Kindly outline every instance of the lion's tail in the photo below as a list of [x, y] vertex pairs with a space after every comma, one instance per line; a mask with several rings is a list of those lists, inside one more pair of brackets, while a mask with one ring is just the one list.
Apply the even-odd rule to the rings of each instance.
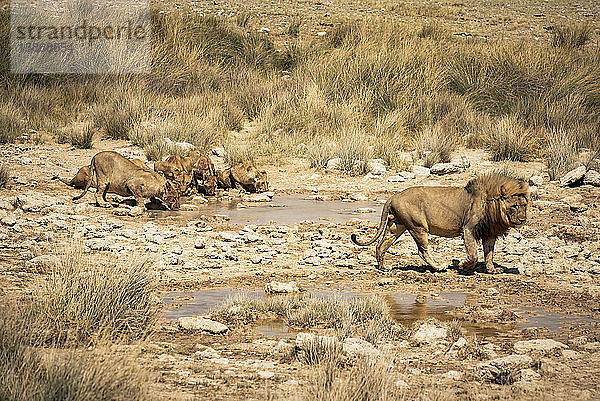
[[65, 180], [61, 178], [57, 175], [54, 176], [50, 179], [53, 180], [57, 180], [63, 183], [68, 186], [72, 186], [72, 182], [68, 181]]
[[94, 156], [91, 161], [90, 166], [89, 176], [84, 189], [82, 193], [81, 194], [71, 199], [74, 201], [81, 199], [88, 191], [90, 187], [94, 177], [95, 173], [96, 175], [95, 161], [95, 157], [97, 156]]
[[392, 198], [390, 198], [384, 205], [380, 221], [377, 232], [373, 238], [364, 242], [359, 241], [356, 234], [352, 234], [351, 237], [352, 242], [360, 246], [366, 246], [370, 245], [376, 241], [381, 235], [383, 235], [387, 225], [388, 216], [391, 208]]

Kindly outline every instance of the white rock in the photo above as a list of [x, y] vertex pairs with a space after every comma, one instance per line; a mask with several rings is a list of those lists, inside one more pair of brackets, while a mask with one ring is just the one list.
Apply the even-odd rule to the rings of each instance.
[[457, 371], [453, 370], [451, 370], [447, 372], [443, 374], [442, 373], [442, 377], [452, 380], [460, 380], [462, 377], [462, 372]]
[[17, 206], [26, 212], [38, 212], [45, 208], [53, 206], [57, 204], [56, 198], [36, 193], [31, 193], [25, 194], [18, 195], [15, 202]]
[[350, 195], [350, 199], [354, 200], [355, 201], [367, 201], [369, 198], [363, 193], [356, 193]]
[[586, 172], [583, 180], [583, 184], [588, 185], [596, 186], [596, 187], [600, 186], [600, 173], [595, 170], [590, 170]]
[[537, 381], [541, 379], [541, 375], [533, 370], [528, 368], [529, 369], [523, 369], [519, 371], [519, 380], [527, 382], [532, 382]]
[[229, 328], [227, 326], [221, 323], [202, 317], [182, 317], [178, 319], [180, 327], [186, 330], [195, 331], [205, 331], [209, 332], [213, 334], [218, 334], [226, 332]]
[[430, 170], [431, 174], [442, 175], [459, 172], [463, 170], [464, 169], [460, 166], [455, 164], [449, 163], [437, 163], [432, 166]]
[[0, 224], [11, 227], [15, 225], [18, 222], [14, 213], [8, 213], [0, 219]]
[[404, 171], [400, 172], [399, 171], [398, 175], [406, 180], [412, 179], [416, 178], [416, 174], [412, 172]]
[[417, 177], [424, 177], [422, 178], [428, 177], [431, 173], [430, 169], [426, 167], [415, 165], [412, 166], [412, 171], [415, 175]]
[[225, 155], [225, 149], [222, 147], [216, 147], [211, 150], [213, 154], [214, 155], [218, 157], [224, 157]]
[[413, 336], [414, 340], [419, 343], [431, 343], [444, 338], [447, 336], [447, 328], [443, 327], [438, 327], [432, 324], [425, 323], [417, 330]]
[[543, 177], [538, 175], [533, 175], [535, 176], [531, 176], [529, 180], [529, 185], [534, 186], [539, 186], [543, 185], [544, 179], [543, 181]]
[[374, 345], [369, 342], [362, 339], [356, 338], [346, 338], [343, 342], [343, 351], [350, 356], [367, 357], [377, 358], [381, 355], [381, 351], [377, 349]]
[[277, 281], [273, 281], [265, 284], [265, 292], [268, 294], [296, 293], [300, 291], [298, 286], [296, 282], [292, 281], [288, 283], [282, 283]]
[[60, 266], [60, 260], [57, 256], [53, 255], [40, 255], [30, 260], [29, 263], [39, 269], [48, 270], [54, 269]]
[[273, 377], [274, 377], [275, 374], [273, 372], [264, 370], [261, 370], [257, 372], [258, 377], [259, 377], [262, 379], [269, 379]]
[[329, 160], [328, 159], [326, 166], [326, 170], [330, 171], [339, 170], [341, 166], [341, 158], [333, 158]]
[[368, 161], [367, 164], [367, 171], [373, 174], [374, 175], [382, 175], [386, 173], [386, 167], [381, 162], [375, 161]]
[[581, 166], [577, 168], [570, 171], [560, 178], [560, 185], [563, 186], [573, 185], [583, 178], [586, 173], [586, 168], [585, 166]]
[[517, 341], [514, 345], [514, 351], [520, 354], [536, 353], [551, 353], [562, 350], [568, 348], [568, 346], [560, 342], [556, 341], [552, 339], [536, 339], [532, 340]]
[[246, 195], [241, 199], [246, 202], [270, 202], [272, 198], [272, 197], [265, 193], [256, 193], [254, 194], [250, 194]]
[[478, 365], [481, 376], [489, 380], [502, 384], [505, 379], [510, 376], [517, 373], [520, 369], [527, 369], [531, 367], [533, 363], [533, 359], [527, 355], [520, 355], [515, 354], [495, 359]]
[[399, 379], [394, 382], [394, 386], [399, 389], [410, 389], [410, 386], [403, 380]]
[[238, 237], [237, 235], [225, 232], [223, 232], [219, 234], [220, 239], [227, 242], [237, 242], [239, 238]]
[[356, 211], [356, 212], [361, 213], [375, 213], [376, 211], [376, 209], [368, 207], [364, 207], [366, 208], [358, 208]]
[[387, 178], [387, 181], [390, 182], [403, 182], [407, 179], [399, 175], [395, 175], [397, 176], [391, 176]]
[[219, 353], [211, 347], [207, 347], [202, 350], [196, 351], [194, 355], [200, 358], [207, 359], [214, 359], [219, 358], [221, 357]]
[[195, 148], [196, 147], [192, 144], [187, 142], [175, 142], [175, 146], [184, 153], [188, 153], [194, 150]]

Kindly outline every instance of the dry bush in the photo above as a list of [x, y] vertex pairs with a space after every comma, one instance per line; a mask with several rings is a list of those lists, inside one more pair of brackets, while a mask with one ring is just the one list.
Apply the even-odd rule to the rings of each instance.
[[88, 149], [92, 148], [94, 132], [94, 129], [91, 124], [83, 123], [85, 124], [79, 124], [79, 126], [73, 126], [60, 130], [58, 134], [58, 143], [65, 143], [70, 142], [74, 147], [82, 149]]
[[54, 350], [49, 352], [47, 348], [37, 348], [31, 333], [39, 329], [35, 326], [43, 322], [33, 319], [29, 304], [3, 306], [0, 309], [0, 399], [18, 401], [66, 400], [71, 401], [90, 401], [147, 400], [149, 395], [147, 391], [148, 379], [147, 375], [137, 367], [135, 361], [127, 356], [109, 356], [110, 349], [90, 351], [69, 350], [65, 351]]
[[438, 41], [444, 40], [449, 37], [448, 32], [442, 27], [438, 24], [430, 23], [424, 23], [417, 32], [416, 35], [419, 38], [427, 38]]
[[364, 131], [358, 128], [354, 127], [344, 131], [341, 138], [337, 142], [336, 152], [335, 156], [340, 158], [340, 170], [341, 170], [351, 175], [364, 175], [367, 171], [367, 160], [373, 157], [373, 153], [372, 149], [369, 145]]
[[586, 23], [584, 24], [576, 24], [568, 26], [556, 26], [552, 31], [552, 46], [570, 49], [574, 49], [583, 47], [591, 40], [594, 30], [592, 26]]
[[546, 145], [545, 160], [549, 175], [551, 180], [557, 180], [564, 174], [576, 166], [578, 162], [579, 145], [575, 134], [564, 130], [554, 130], [547, 134]]
[[336, 361], [325, 361], [322, 365], [311, 377], [302, 399], [314, 401], [382, 401], [399, 399], [400, 395], [399, 391], [395, 388], [390, 364], [380, 359], [376, 360], [362, 358], [350, 369], [346, 370]]
[[315, 336], [314, 338], [304, 341], [298, 350], [297, 356], [300, 362], [310, 365], [316, 365], [325, 362], [330, 363], [334, 363], [342, 358], [343, 350], [342, 344], [336, 337], [323, 337]]
[[46, 335], [56, 340], [65, 341], [87, 342], [97, 337], [117, 338], [122, 337], [133, 339], [143, 338], [149, 333], [158, 315], [159, 309], [154, 298], [154, 279], [148, 266], [145, 262], [123, 261], [107, 265], [93, 265], [88, 256], [84, 255], [80, 244], [73, 244], [61, 259], [60, 268], [50, 276], [46, 288], [40, 296], [39, 311], [45, 322]]
[[462, 322], [458, 320], [453, 320], [448, 324], [448, 328], [447, 337], [449, 341], [453, 342], [457, 341], [460, 337], [464, 337], [463, 336]]
[[10, 170], [8, 166], [9, 165], [2, 163], [4, 164], [0, 164], [0, 189], [6, 187], [10, 179]]
[[103, 131], [110, 139], [127, 139], [129, 132], [132, 128], [136, 118], [135, 112], [127, 107], [121, 100], [117, 100], [110, 103], [96, 106], [92, 111], [93, 117], [93, 123], [95, 127]]
[[254, 162], [255, 157], [258, 155], [258, 151], [257, 147], [249, 143], [243, 143], [239, 141], [239, 139], [232, 138], [228, 138], [224, 144], [225, 154], [224, 158], [226, 163], [232, 166], [241, 163], [250, 162]]
[[293, 37], [297, 37], [300, 31], [300, 28], [302, 24], [302, 21], [300, 17], [293, 17], [289, 22], [288, 26], [286, 30], [286, 34]]
[[10, 103], [2, 103], [0, 106], [0, 144], [15, 142], [21, 133], [22, 130], [21, 115], [18, 109]]
[[326, 138], [322, 138], [311, 141], [307, 146], [306, 151], [306, 155], [309, 160], [311, 168], [323, 169], [326, 167], [327, 163], [333, 156], [335, 149], [335, 147], [328, 143]]
[[250, 14], [249, 14], [245, 12], [238, 12], [235, 17], [236, 21], [236, 24], [240, 27], [244, 28], [247, 27], [250, 18]]
[[421, 159], [423, 159], [424, 166], [430, 167], [437, 163], [445, 163], [450, 161], [451, 155], [456, 146], [456, 139], [451, 135], [442, 131], [439, 125], [425, 127], [417, 137], [416, 148], [417, 156]]
[[514, 116], [508, 116], [500, 119], [492, 127], [485, 137], [485, 146], [494, 161], [510, 160], [515, 161], [527, 161], [532, 157], [539, 153], [539, 148], [540, 140], [536, 132], [521, 125]]

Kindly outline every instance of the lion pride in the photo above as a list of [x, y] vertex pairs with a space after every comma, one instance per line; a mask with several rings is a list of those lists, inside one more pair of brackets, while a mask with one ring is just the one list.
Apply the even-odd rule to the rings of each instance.
[[[526, 221], [526, 214], [529, 197], [529, 185], [525, 182], [499, 173], [487, 173], [472, 180], [464, 187], [420, 186], [409, 188], [391, 197], [384, 206], [379, 226], [376, 235], [369, 240], [362, 242], [358, 240], [356, 234], [352, 234], [351, 239], [356, 245], [367, 246], [379, 239], [376, 249], [377, 268], [384, 270], [384, 252], [407, 230], [415, 241], [421, 258], [435, 271], [444, 270], [432, 257], [428, 248], [428, 234], [446, 237], [463, 236], [468, 258], [459, 266], [463, 272], [473, 272], [477, 262], [477, 242], [482, 240], [486, 270], [491, 273], [498, 273], [502, 270], [494, 266], [493, 259], [496, 239], [507, 232], [509, 228], [523, 225]], [[386, 238], [386, 228], [394, 235]]]

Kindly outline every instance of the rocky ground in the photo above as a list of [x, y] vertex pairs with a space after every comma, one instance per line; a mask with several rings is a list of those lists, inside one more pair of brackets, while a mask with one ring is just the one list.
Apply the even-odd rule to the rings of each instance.
[[[130, 157], [142, 157], [141, 151], [125, 142], [97, 141], [93, 150], [77, 150], [64, 145], [2, 145], [0, 159], [10, 167], [13, 178], [0, 193], [0, 290], [4, 297], [19, 296], [40, 286], [56, 266], [61, 249], [78, 240], [97, 261], [133, 255], [149, 259], [158, 277], [161, 294], [217, 289], [261, 290], [270, 282], [292, 282], [309, 291], [351, 291], [360, 295], [408, 293], [426, 300], [453, 291], [467, 294], [467, 301], [452, 311], [452, 317], [464, 323], [460, 336], [449, 335], [449, 319], [428, 320], [425, 313], [412, 326], [404, 321], [405, 332], [394, 340], [373, 344], [357, 339], [343, 345], [349, 359], [364, 350], [385, 354], [396, 387], [412, 400], [418, 393], [433, 399], [593, 399], [599, 384], [600, 362], [600, 241], [600, 187], [589, 185], [570, 187], [549, 181], [540, 162], [512, 163], [508, 166], [525, 178], [534, 177], [537, 195], [530, 205], [528, 224], [499, 240], [495, 262], [504, 267], [505, 274], [463, 276], [450, 268], [445, 273], [429, 273], [419, 258], [413, 240], [405, 234], [387, 255], [388, 272], [375, 271], [374, 248], [358, 248], [349, 241], [350, 232], [371, 232], [375, 225], [361, 213], [341, 223], [335, 216], [328, 220], [308, 219], [290, 224], [241, 225], [223, 215], [208, 214], [202, 198], [186, 199], [183, 212], [145, 212], [139, 217], [124, 203], [109, 211], [93, 205], [93, 194], [74, 204], [71, 200], [77, 191], [49, 178], [56, 174], [69, 178], [99, 150], [116, 149]], [[139, 361], [153, 373], [153, 390], [164, 399], [292, 399], [300, 396], [310, 381], [314, 368], [300, 362], [292, 352], [303, 336], [287, 338], [268, 337], [251, 324], [232, 324], [229, 328], [163, 319], [146, 343], [130, 346], [141, 351]], [[477, 173], [506, 165], [489, 161], [484, 151], [460, 150], [454, 167], [439, 166], [433, 171], [459, 170], [441, 176], [417, 167], [411, 172], [388, 171], [374, 162], [367, 177], [350, 177], [335, 171], [313, 171], [303, 159], [259, 160], [267, 170], [275, 199], [283, 195], [327, 201], [344, 200], [351, 209], [354, 202], [372, 201], [375, 205], [388, 198], [392, 192], [418, 184], [463, 185]], [[558, 329], [518, 325], [525, 320], [519, 313], [527, 308], [569, 316]], [[465, 256], [461, 239], [432, 239], [434, 256], [448, 266]], [[269, 204], [242, 197], [236, 202], [247, 213]], [[473, 323], [498, 329], [488, 336], [467, 330]], [[315, 334], [326, 335], [327, 331], [312, 329]], [[223, 161], [214, 155], [217, 165]]]

